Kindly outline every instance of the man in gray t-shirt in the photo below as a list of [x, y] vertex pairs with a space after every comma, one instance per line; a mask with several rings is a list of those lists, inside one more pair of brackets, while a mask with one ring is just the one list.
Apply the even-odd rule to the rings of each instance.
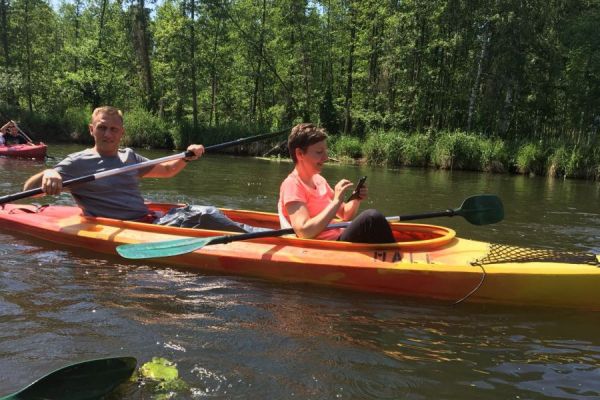
[[[56, 195], [62, 191], [62, 181], [142, 162], [148, 160], [129, 149], [120, 149], [119, 144], [124, 132], [122, 112], [114, 107], [105, 106], [97, 108], [93, 111], [89, 129], [95, 143], [93, 148], [69, 155], [54, 168], [47, 169], [29, 178], [24, 185], [24, 191], [41, 187], [45, 194]], [[174, 176], [182, 170], [188, 161], [199, 158], [204, 152], [204, 146], [193, 144], [186, 149], [195, 155], [185, 159], [172, 160], [143, 169], [119, 174], [76, 185], [69, 188], [78, 205], [82, 208], [85, 215], [130, 220], [142, 219], [148, 212], [139, 189], [139, 178], [166, 178]]]
[[[140, 170], [135, 170], [107, 177], [84, 184], [71, 186], [70, 191], [77, 203], [84, 211], [86, 215], [107, 217], [124, 220], [132, 220], [141, 219], [149, 213], [139, 189]], [[92, 149], [87, 149], [83, 151], [71, 154], [54, 167], [64, 181], [99, 172], [123, 167], [147, 161], [148, 159], [135, 153], [132, 149], [119, 149], [117, 155], [113, 157], [103, 157]]]

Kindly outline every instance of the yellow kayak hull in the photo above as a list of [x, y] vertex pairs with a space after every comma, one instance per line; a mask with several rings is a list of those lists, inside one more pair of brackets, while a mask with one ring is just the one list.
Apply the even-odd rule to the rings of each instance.
[[[188, 268], [229, 274], [258, 277], [278, 281], [314, 284], [373, 293], [438, 300], [450, 303], [469, 302], [537, 306], [565, 307], [600, 310], [600, 261], [596, 255], [505, 246], [458, 238], [452, 229], [432, 225], [399, 223], [391, 225], [399, 243], [384, 245], [356, 244], [284, 237], [266, 238], [206, 246], [188, 254], [154, 260], [171, 266], [178, 265]], [[0, 212], [0, 227], [7, 231], [18, 232], [63, 245], [74, 246], [108, 254], [116, 254], [115, 248], [122, 244], [164, 241], [188, 237], [228, 236], [228, 232], [169, 227], [136, 222], [84, 217], [76, 207], [54, 206], [38, 208], [33, 206], [8, 204]], [[246, 211], [222, 210], [232, 218], [248, 224], [278, 229], [276, 214]], [[156, 204], [150, 206], [157, 210], [166, 210], [174, 205]]]

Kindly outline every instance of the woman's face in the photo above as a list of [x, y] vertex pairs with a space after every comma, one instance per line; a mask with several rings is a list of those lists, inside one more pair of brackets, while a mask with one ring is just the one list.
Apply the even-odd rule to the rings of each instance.
[[301, 149], [297, 149], [296, 155], [299, 164], [309, 172], [315, 174], [320, 173], [323, 167], [324, 163], [328, 161], [328, 150], [326, 140], [323, 140], [307, 147], [306, 151], [303, 152]]

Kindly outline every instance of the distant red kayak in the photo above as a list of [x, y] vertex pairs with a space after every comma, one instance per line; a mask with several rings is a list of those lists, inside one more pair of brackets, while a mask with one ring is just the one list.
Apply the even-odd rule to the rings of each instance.
[[17, 158], [22, 158], [45, 159], [47, 151], [47, 146], [43, 143], [39, 144], [27, 144], [11, 145], [7, 146], [3, 145], [0, 145], [0, 156], [12, 157]]

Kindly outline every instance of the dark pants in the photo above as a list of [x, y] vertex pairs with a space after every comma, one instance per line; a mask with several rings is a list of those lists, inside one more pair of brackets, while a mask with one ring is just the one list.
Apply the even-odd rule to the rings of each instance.
[[392, 243], [396, 241], [392, 233], [392, 231], [385, 217], [378, 211], [374, 209], [369, 209], [358, 215], [343, 232], [337, 240], [359, 243]]
[[270, 231], [271, 229], [256, 227], [234, 221], [227, 217], [218, 209], [212, 206], [208, 206], [186, 205], [188, 206], [174, 208], [162, 217], [153, 221], [154, 224], [189, 228], [226, 231], [244, 233], [250, 233], [266, 231]]

